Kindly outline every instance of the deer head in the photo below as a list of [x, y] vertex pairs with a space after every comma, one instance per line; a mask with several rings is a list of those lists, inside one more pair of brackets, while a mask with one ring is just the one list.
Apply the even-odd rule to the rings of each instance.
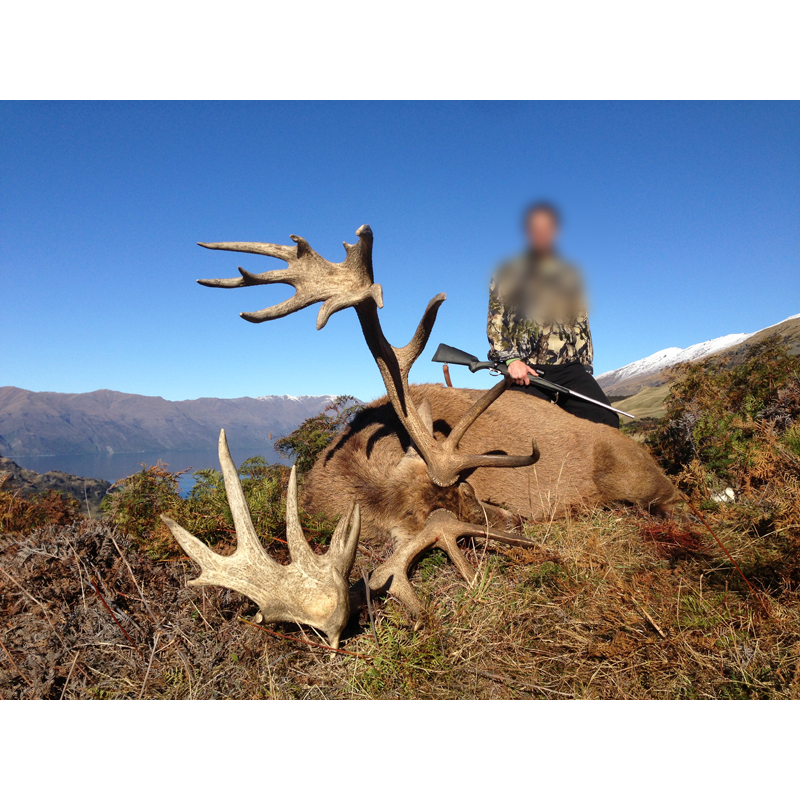
[[[403, 348], [395, 348], [385, 339], [377, 311], [383, 306], [382, 289], [373, 279], [372, 253], [373, 233], [367, 224], [356, 231], [359, 241], [354, 245], [344, 243], [346, 258], [344, 262], [332, 263], [319, 256], [303, 238], [292, 236], [295, 247], [251, 242], [199, 243], [206, 248], [259, 254], [278, 258], [288, 263], [288, 268], [253, 274], [239, 267], [240, 278], [200, 280], [201, 285], [219, 288], [233, 288], [274, 283], [290, 284], [296, 289], [295, 295], [287, 301], [259, 311], [240, 314], [245, 320], [256, 323], [279, 318], [318, 302], [323, 304], [317, 317], [317, 328], [321, 330], [333, 313], [348, 307], [355, 308], [367, 344], [379, 370], [393, 408], [415, 446], [402, 466], [419, 477], [423, 469], [429, 482], [441, 489], [452, 487], [468, 501], [471, 493], [468, 486], [461, 487], [463, 473], [481, 467], [509, 468], [533, 465], [540, 457], [535, 441], [531, 441], [531, 452], [527, 455], [463, 452], [458, 448], [463, 436], [474, 422], [511, 385], [507, 377], [484, 394], [452, 428], [444, 440], [435, 439], [430, 406], [423, 402], [418, 408], [411, 399], [408, 381], [409, 371], [427, 343], [445, 294], [439, 294], [430, 301], [411, 340]], [[459, 520], [442, 509], [425, 518], [414, 519], [395, 540], [395, 554], [371, 575], [370, 586], [378, 590], [387, 588], [414, 612], [420, 610], [406, 573], [414, 560], [431, 547], [443, 547], [466, 579], [472, 579], [472, 570], [456, 544], [457, 538], [480, 535], [499, 540], [531, 545], [529, 540]]]

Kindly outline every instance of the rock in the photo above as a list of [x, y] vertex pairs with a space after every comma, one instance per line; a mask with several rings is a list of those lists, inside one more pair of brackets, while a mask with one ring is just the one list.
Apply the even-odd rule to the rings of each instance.
[[711, 500], [718, 503], [729, 503], [735, 501], [735, 492], [731, 487], [727, 487], [724, 491], [717, 493], [711, 495]]

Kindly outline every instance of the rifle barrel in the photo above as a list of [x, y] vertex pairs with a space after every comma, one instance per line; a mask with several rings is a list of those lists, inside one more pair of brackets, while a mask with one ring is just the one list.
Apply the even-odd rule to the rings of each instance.
[[609, 405], [588, 397], [574, 390], [567, 390], [570, 394], [619, 414], [624, 415], [635, 420], [635, 416], [627, 412], [615, 408]]

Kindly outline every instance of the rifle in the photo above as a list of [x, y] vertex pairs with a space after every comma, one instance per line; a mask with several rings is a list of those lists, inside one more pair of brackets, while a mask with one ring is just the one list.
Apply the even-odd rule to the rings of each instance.
[[[459, 349], [441, 343], [431, 361], [439, 363], [467, 366], [472, 373], [487, 369], [494, 374], [500, 374], [507, 375], [508, 369], [505, 364], [493, 362], [480, 362], [477, 357]], [[547, 392], [570, 395], [622, 415], [635, 419], [633, 415], [596, 400], [570, 389], [547, 380], [538, 375], [529, 374], [528, 377], [531, 384]]]

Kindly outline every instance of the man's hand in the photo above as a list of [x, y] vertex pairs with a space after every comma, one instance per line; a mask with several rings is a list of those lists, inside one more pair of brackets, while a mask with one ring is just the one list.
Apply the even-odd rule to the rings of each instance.
[[534, 369], [520, 360], [515, 360], [508, 367], [508, 373], [517, 385], [530, 385], [529, 375], [537, 376], [538, 374]]

